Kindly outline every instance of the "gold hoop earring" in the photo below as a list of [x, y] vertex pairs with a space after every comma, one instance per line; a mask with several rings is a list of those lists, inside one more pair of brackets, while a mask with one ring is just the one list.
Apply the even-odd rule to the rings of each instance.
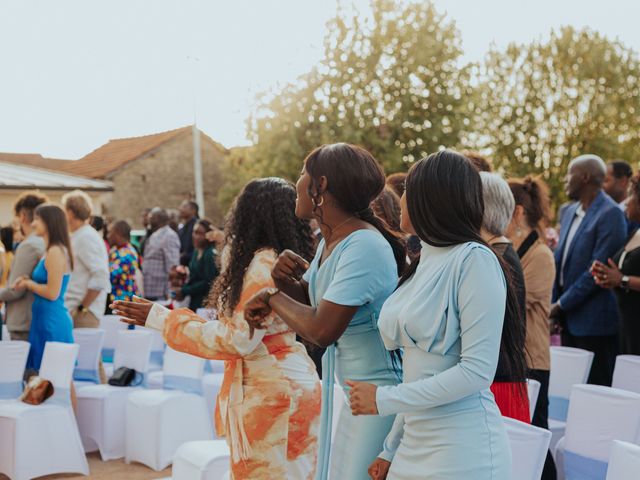
[[316, 207], [321, 207], [323, 204], [324, 202], [324, 198], [321, 194], [320, 196], [320, 202], [316, 202], [315, 198], [314, 201], [315, 208]]

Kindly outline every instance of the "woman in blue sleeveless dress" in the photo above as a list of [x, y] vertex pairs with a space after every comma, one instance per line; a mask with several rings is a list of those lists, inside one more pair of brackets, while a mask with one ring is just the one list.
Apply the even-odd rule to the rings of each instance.
[[26, 289], [34, 293], [34, 300], [32, 306], [32, 320], [29, 336], [31, 346], [27, 363], [27, 368], [39, 371], [46, 342], [51, 341], [67, 343], [74, 343], [72, 332], [73, 324], [70, 316], [64, 305], [64, 297], [69, 280], [72, 267], [72, 252], [65, 213], [60, 207], [50, 204], [42, 204], [35, 210], [33, 225], [35, 234], [44, 238], [46, 247], [45, 255], [38, 263], [32, 274], [32, 278], [22, 277], [16, 283], [14, 288]]
[[296, 215], [301, 218], [318, 220], [323, 236], [311, 265], [291, 251], [283, 251], [272, 273], [277, 288], [259, 292], [245, 305], [245, 318], [253, 328], [261, 328], [263, 319], [272, 309], [299, 335], [317, 345], [328, 347], [323, 359], [323, 392], [317, 480], [333, 479], [368, 480], [367, 469], [378, 455], [391, 457], [394, 453], [384, 449], [384, 440], [394, 422], [394, 417], [354, 417], [346, 406], [341, 411], [333, 446], [331, 447], [334, 379], [348, 392], [350, 380], [370, 382], [382, 386], [396, 385], [401, 379], [401, 362], [394, 362], [394, 354], [385, 349], [378, 330], [378, 316], [383, 303], [396, 287], [399, 273], [404, 270], [406, 254], [402, 239], [390, 231], [382, 221], [374, 216], [369, 206], [384, 188], [385, 178], [379, 163], [363, 148], [345, 144], [337, 144], [319, 147], [307, 157], [297, 188]]

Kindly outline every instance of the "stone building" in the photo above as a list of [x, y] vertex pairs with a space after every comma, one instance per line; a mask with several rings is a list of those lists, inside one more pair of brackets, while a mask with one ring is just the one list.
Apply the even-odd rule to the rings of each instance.
[[[45, 162], [39, 166], [88, 178], [106, 180], [113, 186], [113, 192], [104, 197], [102, 208], [103, 214], [113, 219], [125, 219], [135, 228], [141, 228], [141, 211], [148, 207], [177, 208], [183, 200], [195, 198], [193, 155], [192, 125], [170, 131], [138, 137], [114, 139], [78, 160]], [[228, 150], [201, 132], [200, 138], [202, 165], [205, 215], [218, 224], [225, 214], [218, 205], [217, 196], [222, 183], [222, 171]]]

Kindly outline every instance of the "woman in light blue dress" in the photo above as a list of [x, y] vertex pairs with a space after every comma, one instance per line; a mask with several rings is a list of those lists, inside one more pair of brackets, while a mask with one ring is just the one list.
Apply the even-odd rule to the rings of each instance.
[[[387, 349], [404, 348], [404, 381], [398, 386], [380, 386], [355, 382], [350, 392], [352, 413], [359, 415], [397, 416], [393, 429], [386, 441], [386, 450], [396, 452], [392, 458], [382, 456], [371, 466], [372, 478], [395, 480], [507, 480], [511, 477], [509, 444], [500, 413], [490, 389], [497, 366], [505, 308], [516, 309], [517, 302], [500, 260], [479, 235], [483, 214], [482, 184], [478, 173], [465, 157], [452, 151], [442, 151], [427, 157], [414, 165], [408, 175], [405, 195], [402, 199], [402, 227], [405, 232], [418, 234], [422, 241], [421, 259], [412, 265], [403, 278], [399, 287], [387, 301], [381, 312], [379, 328]], [[507, 358], [516, 357], [518, 346], [507, 341], [504, 352]]]
[[65, 213], [60, 207], [52, 204], [41, 204], [34, 212], [33, 226], [35, 234], [44, 238], [46, 248], [45, 255], [38, 263], [32, 274], [32, 278], [23, 277], [18, 280], [13, 288], [26, 289], [34, 293], [34, 300], [32, 306], [32, 319], [29, 336], [31, 346], [27, 363], [27, 369], [39, 371], [46, 342], [51, 341], [67, 343], [74, 343], [72, 332], [73, 325], [72, 320], [64, 304], [64, 298], [73, 265], [70, 240]]
[[[383, 450], [384, 441], [392, 426], [394, 417], [354, 417], [346, 406], [342, 410], [332, 447], [332, 431], [334, 377], [348, 391], [347, 381], [358, 380], [384, 386], [396, 385], [401, 379], [400, 362], [394, 362], [394, 353], [386, 350], [378, 330], [378, 316], [383, 303], [396, 287], [399, 273], [404, 269], [406, 255], [402, 239], [391, 231], [374, 215], [369, 206], [384, 188], [385, 177], [377, 161], [363, 148], [345, 144], [337, 144], [319, 147], [307, 157], [297, 188], [296, 216], [307, 219], [316, 218], [321, 226], [323, 238], [310, 265], [292, 251], [286, 251], [281, 254], [272, 274], [278, 288], [259, 292], [245, 305], [245, 317], [252, 327], [260, 329], [264, 318], [272, 309], [300, 336], [318, 345], [328, 347], [323, 359], [322, 416], [316, 479], [355, 480], [368, 479], [367, 468]], [[392, 456], [392, 451], [382, 454]]]

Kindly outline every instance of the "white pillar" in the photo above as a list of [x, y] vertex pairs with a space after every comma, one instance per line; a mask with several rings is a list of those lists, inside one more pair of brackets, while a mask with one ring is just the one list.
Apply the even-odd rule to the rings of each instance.
[[194, 177], [195, 193], [195, 200], [199, 207], [199, 213], [200, 217], [205, 217], [205, 210], [202, 177], [203, 179], [202, 170], [202, 166], [200, 142], [200, 132], [195, 123], [194, 123], [192, 128], [193, 144]]

